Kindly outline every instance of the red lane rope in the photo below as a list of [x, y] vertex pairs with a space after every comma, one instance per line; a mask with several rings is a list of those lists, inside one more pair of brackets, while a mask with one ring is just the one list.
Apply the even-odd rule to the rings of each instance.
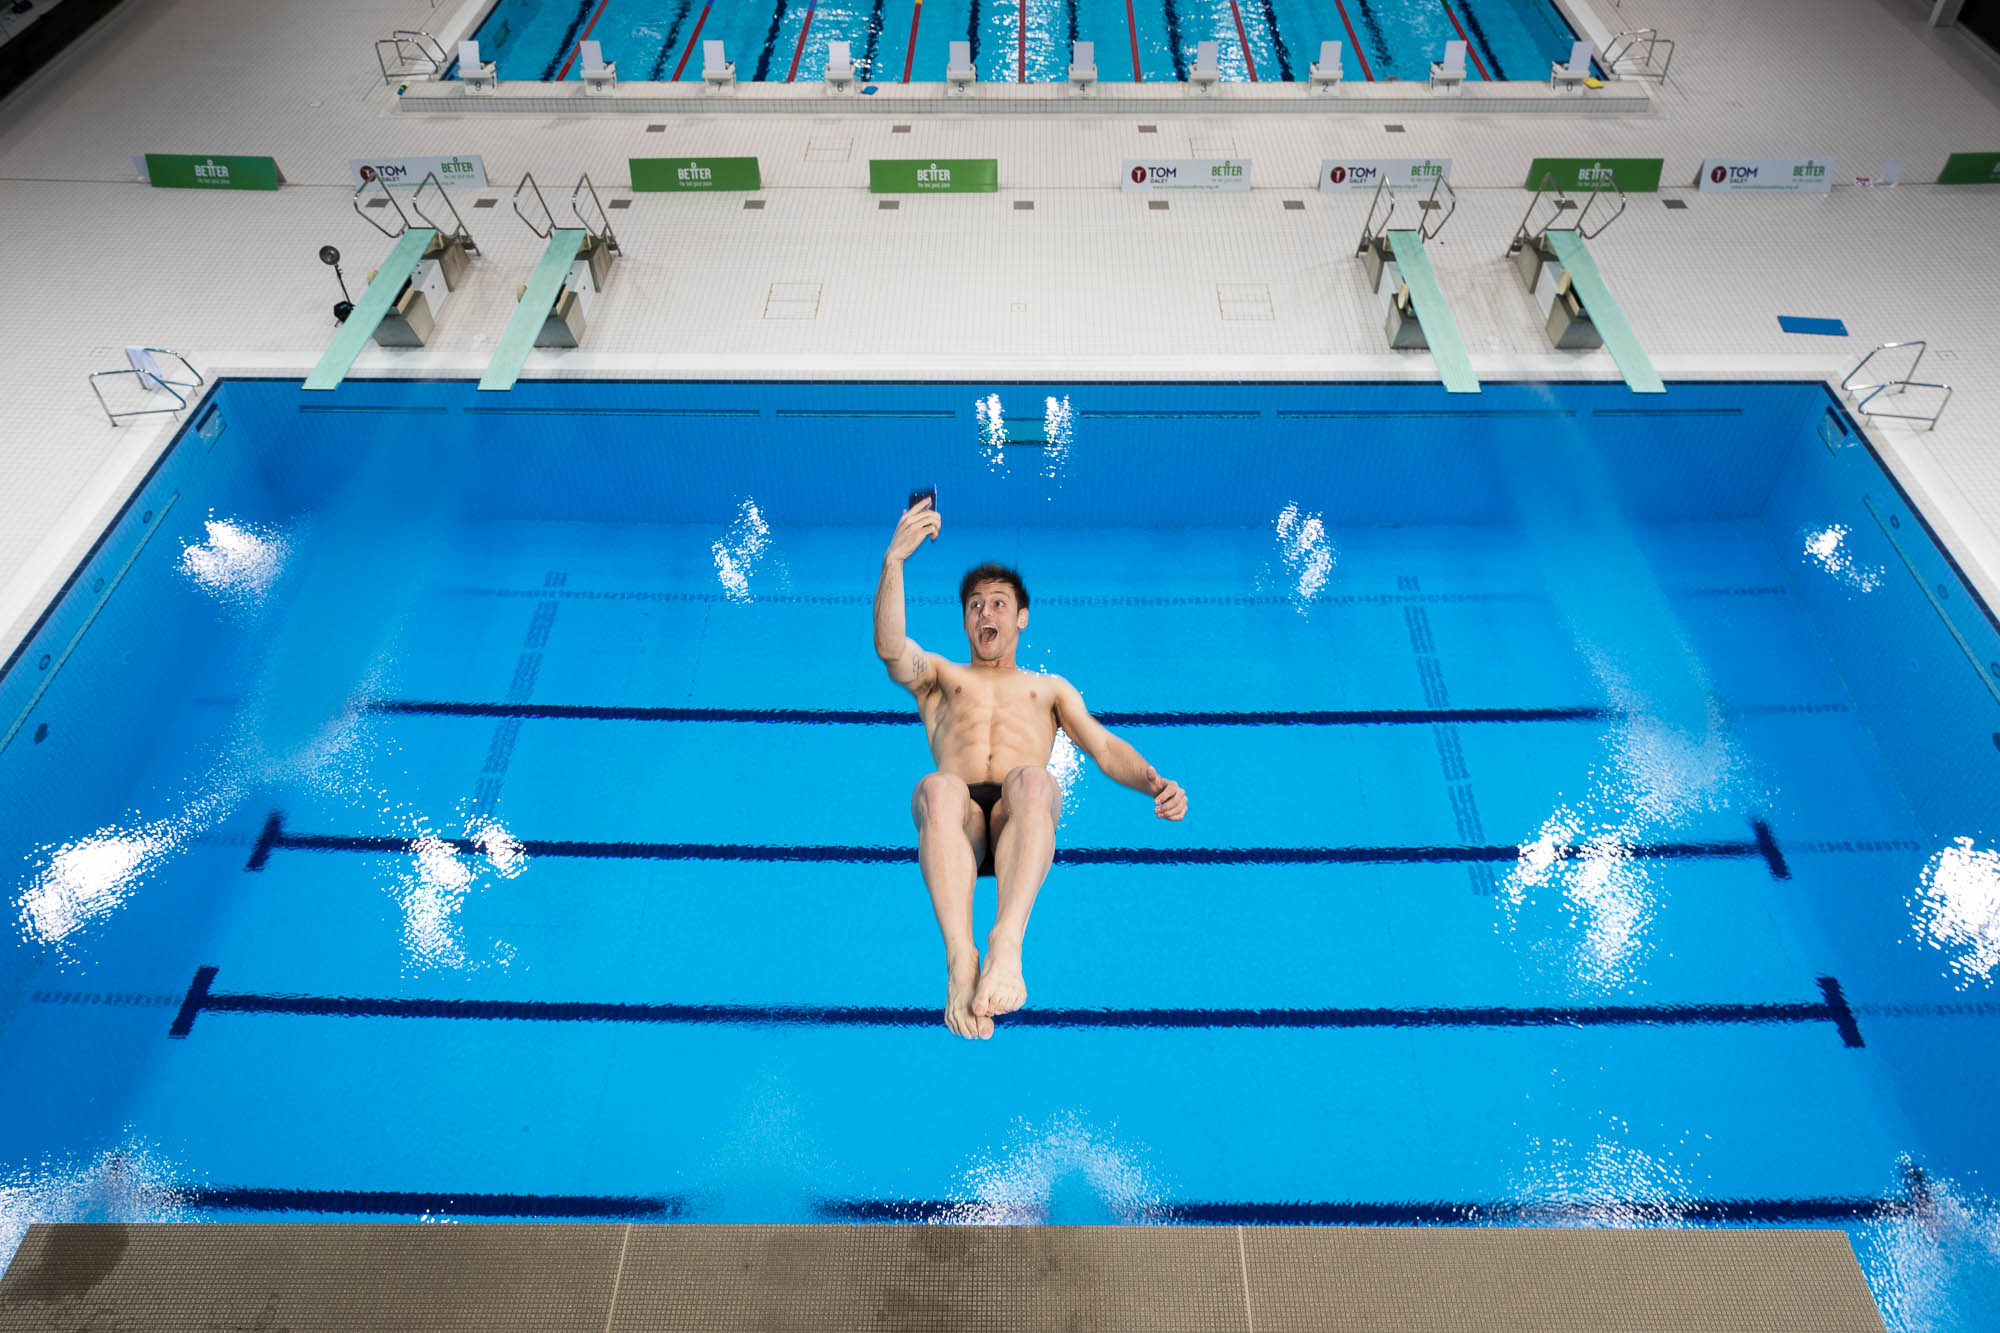
[[910, 82], [916, 37], [921, 13], [922, 0], [916, 0], [909, 36], [902, 82], [906, 84]]
[[1018, 11], [1017, 28], [1017, 82], [1025, 82], [1025, 35], [1027, 16], [1027, 0], [1017, 0]]
[[789, 83], [794, 81], [803, 51], [813, 20], [816, 9], [816, 0], [810, 0], [808, 10], [795, 51], [786, 80]]
[[1247, 37], [1236, 0], [1230, 0], [1232, 13], [1246, 63], [1250, 82], [1258, 82], [1254, 59], [1251, 53]]
[[1491, 81], [1491, 77], [1481, 62], [1476, 49], [1458, 20], [1448, 0], [1439, 0], [1461, 40], [1465, 41], [1468, 53], [1483, 80]]
[[1335, 0], [1348, 36], [1351, 48], [1360, 61], [1366, 81], [1373, 81], [1372, 72], [1368, 65], [1365, 54], [1359, 42], [1352, 24], [1341, 0]]
[[1130, 36], [1133, 71], [1133, 79], [1135, 83], [1143, 82], [1136, 36], [1136, 23], [1134, 17], [1133, 0], [1126, 0], [1126, 7], [1128, 22], [1128, 32]]
[[691, 55], [710, 10], [712, 0], [705, 0], [704, 7], [687, 46], [674, 72], [673, 81], [679, 81]]
[[596, 22], [608, 4], [608, 0], [601, 0], [580, 37], [557, 77], [557, 81], [565, 80], [574, 62], [578, 58], [582, 41], [587, 40]]

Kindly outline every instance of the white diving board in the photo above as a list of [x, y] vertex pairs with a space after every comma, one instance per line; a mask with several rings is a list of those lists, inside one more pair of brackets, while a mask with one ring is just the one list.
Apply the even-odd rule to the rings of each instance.
[[1415, 230], [1390, 230], [1385, 233], [1410, 295], [1426, 342], [1448, 393], [1479, 393], [1481, 387], [1472, 369], [1466, 349], [1428, 259], [1421, 235]]
[[336, 390], [413, 274], [437, 233], [431, 228], [407, 228], [400, 237], [304, 383], [305, 390]]
[[1544, 232], [1586, 312], [1630, 388], [1635, 393], [1665, 393], [1665, 387], [1576, 231], [1568, 229]]
[[512, 387], [546, 321], [587, 233], [584, 229], [555, 229], [500, 339], [490, 363], [478, 386], [479, 390], [506, 390]]

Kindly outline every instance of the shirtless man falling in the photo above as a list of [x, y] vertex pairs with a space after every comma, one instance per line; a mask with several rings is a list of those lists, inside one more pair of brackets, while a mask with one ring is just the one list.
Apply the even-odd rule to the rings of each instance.
[[[1016, 572], [991, 563], [966, 573], [959, 592], [971, 661], [961, 665], [924, 650], [905, 634], [903, 563], [926, 538], [937, 539], [942, 521], [928, 496], [904, 512], [886, 553], [874, 604], [874, 647], [892, 679], [915, 695], [937, 768], [917, 783], [911, 808], [919, 836], [919, 861], [945, 945], [948, 975], [945, 1023], [962, 1038], [991, 1038], [994, 1016], [1014, 1011], [1027, 1002], [1021, 948], [1032, 905], [1052, 863], [1062, 793], [1047, 769], [1058, 727], [1114, 781], [1152, 796], [1157, 817], [1179, 821], [1186, 812], [1187, 798], [1177, 783], [1161, 778], [1129, 744], [1113, 736], [1089, 714], [1077, 689], [1062, 677], [1020, 670], [1014, 662], [1019, 636], [1028, 623], [1028, 596]], [[997, 910], [981, 970], [971, 907], [977, 876], [996, 875]]]

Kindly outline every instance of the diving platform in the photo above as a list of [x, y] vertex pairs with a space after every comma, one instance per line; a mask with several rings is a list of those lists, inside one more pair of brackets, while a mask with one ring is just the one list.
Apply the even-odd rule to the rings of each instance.
[[[1545, 176], [1507, 250], [1544, 315], [1544, 330], [1551, 346], [1560, 349], [1607, 348], [1629, 387], [1635, 393], [1664, 393], [1666, 388], [1585, 245], [1623, 214], [1626, 200], [1614, 181], [1603, 182], [1580, 208]], [[1592, 226], [1591, 218], [1601, 201], [1616, 198], [1617, 208]], [[1531, 225], [1536, 212], [1545, 197], [1551, 208], [1539, 228]]]
[[478, 386], [479, 390], [508, 390], [515, 384], [531, 349], [543, 340], [546, 325], [553, 319], [561, 321], [566, 313], [558, 303], [566, 295], [573, 313], [579, 297], [565, 288], [588, 232], [582, 229], [554, 229], [532, 275], [520, 292], [518, 303]]
[[401, 235], [304, 383], [305, 390], [335, 390], [387, 316], [405, 296], [418, 267], [438, 233], [429, 228], [407, 228]]
[[1399, 202], [1385, 180], [1377, 189], [1357, 250], [1382, 307], [1385, 337], [1392, 348], [1429, 348], [1445, 390], [1452, 393], [1479, 393], [1480, 388], [1461, 335], [1426, 251], [1427, 242], [1438, 234], [1455, 210], [1455, 196], [1442, 177], [1437, 177], [1427, 197], [1418, 203], [1417, 226], [1404, 228], [1389, 227]]

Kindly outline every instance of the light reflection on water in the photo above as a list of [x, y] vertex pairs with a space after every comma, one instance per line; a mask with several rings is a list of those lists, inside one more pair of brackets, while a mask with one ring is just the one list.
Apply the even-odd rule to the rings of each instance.
[[2000, 1203], [1947, 1177], [1916, 1176], [1913, 1163], [1902, 1163], [1903, 1180], [1921, 1179], [1911, 1210], [1882, 1217], [1849, 1233], [1871, 1293], [1890, 1333], [1943, 1333], [1994, 1325], [1981, 1319], [2000, 1307]]
[[1135, 1223], [1166, 1219], [1170, 1194], [1148, 1165], [1144, 1147], [1119, 1143], [1112, 1129], [1093, 1124], [1082, 1112], [1061, 1111], [1043, 1123], [1016, 1122], [1003, 1148], [962, 1168], [960, 1193], [970, 1197], [949, 1207], [937, 1221], [952, 1224], [1015, 1224], [1048, 1222], [1059, 1208], [1064, 1224]]
[[38, 1223], [119, 1223], [196, 1221], [196, 1217], [175, 1192], [175, 1185], [185, 1179], [183, 1170], [155, 1146], [132, 1137], [128, 1126], [126, 1142], [86, 1160], [73, 1156], [53, 1157], [0, 1174], [0, 1270], [10, 1263], [30, 1225]]
[[1525, 1143], [1529, 1161], [1517, 1178], [1511, 1193], [1531, 1207], [1536, 1203], [1560, 1205], [1563, 1225], [1606, 1228], [1687, 1227], [1686, 1202], [1708, 1195], [1708, 1174], [1699, 1167], [1702, 1151], [1692, 1131], [1683, 1131], [1677, 1144], [1653, 1152], [1632, 1143], [1630, 1122], [1600, 1111], [1602, 1127], [1592, 1141], [1580, 1144], [1565, 1138], [1545, 1140], [1530, 1136]]
[[1961, 991], [1976, 985], [1991, 985], [1995, 969], [2000, 966], [2000, 850], [1977, 847], [1971, 837], [1959, 837], [1948, 847], [1933, 855], [1924, 867], [1917, 887], [1905, 900], [1920, 942], [1945, 954], [1949, 977]]
[[212, 515], [206, 522], [206, 539], [199, 543], [185, 542], [176, 567], [197, 586], [223, 602], [241, 606], [258, 603], [277, 581], [289, 554], [289, 543], [276, 530], [242, 521], [215, 519]]
[[1835, 523], [1819, 529], [1804, 529], [1803, 534], [1803, 554], [1805, 559], [1831, 575], [1846, 587], [1859, 592], [1873, 592], [1880, 586], [1884, 572], [1882, 566], [1860, 564], [1843, 544], [1850, 530], [1844, 525]]

